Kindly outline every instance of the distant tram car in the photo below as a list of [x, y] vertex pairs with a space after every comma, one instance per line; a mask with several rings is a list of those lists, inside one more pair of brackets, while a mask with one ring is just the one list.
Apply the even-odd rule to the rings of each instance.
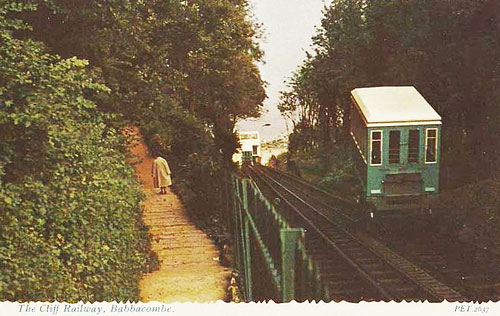
[[390, 86], [382, 87], [358, 88], [351, 91], [351, 97], [353, 102], [351, 112], [351, 127], [350, 131], [361, 157], [360, 168], [366, 201], [370, 203], [377, 211], [386, 210], [419, 209], [426, 207], [428, 198], [439, 193], [439, 175], [441, 120], [440, 116], [413, 86]]
[[241, 165], [247, 164], [251, 164], [260, 163], [261, 155], [261, 147], [259, 134], [256, 130], [251, 132], [238, 132], [239, 141], [241, 145], [241, 159], [240, 161]]

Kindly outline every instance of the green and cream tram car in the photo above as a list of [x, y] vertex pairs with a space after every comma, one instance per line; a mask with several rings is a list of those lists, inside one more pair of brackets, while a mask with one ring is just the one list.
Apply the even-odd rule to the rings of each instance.
[[256, 131], [249, 131], [245, 132], [238, 132], [239, 141], [241, 148], [235, 156], [233, 156], [233, 160], [238, 161], [240, 165], [260, 163], [261, 155], [261, 146], [259, 133]]
[[361, 175], [366, 201], [373, 205], [376, 210], [391, 210], [425, 208], [429, 197], [439, 193], [439, 180], [441, 117], [415, 88], [411, 86], [388, 86], [382, 87], [358, 88], [351, 91], [352, 102], [350, 131], [360, 155], [360, 163]]

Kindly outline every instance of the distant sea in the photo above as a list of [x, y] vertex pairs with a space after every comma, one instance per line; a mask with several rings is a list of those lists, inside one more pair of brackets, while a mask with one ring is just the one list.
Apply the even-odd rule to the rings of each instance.
[[288, 134], [285, 119], [281, 115], [278, 109], [272, 108], [267, 110], [267, 112], [263, 113], [262, 117], [255, 119], [249, 119], [241, 121], [237, 123], [236, 128], [239, 131], [258, 131], [261, 139], [261, 143], [268, 142], [274, 140], [286, 138]]

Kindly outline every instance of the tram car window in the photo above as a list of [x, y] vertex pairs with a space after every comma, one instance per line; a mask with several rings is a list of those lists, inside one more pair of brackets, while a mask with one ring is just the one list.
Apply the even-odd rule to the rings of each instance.
[[252, 153], [249, 151], [242, 151], [241, 161], [241, 165], [245, 165], [252, 164], [253, 161], [252, 157]]
[[352, 107], [350, 133], [359, 152], [359, 167], [364, 189], [364, 194], [366, 201], [372, 204], [376, 210], [391, 210], [421, 208], [426, 206], [429, 197], [439, 193], [439, 156], [441, 125], [441, 117], [415, 88], [411, 86], [389, 86], [379, 87], [357, 88], [351, 91]]

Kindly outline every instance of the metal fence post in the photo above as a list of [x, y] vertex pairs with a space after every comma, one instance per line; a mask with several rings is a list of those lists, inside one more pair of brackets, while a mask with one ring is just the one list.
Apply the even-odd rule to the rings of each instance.
[[245, 288], [247, 296], [247, 300], [251, 301], [253, 297], [252, 292], [251, 266], [251, 252], [250, 235], [250, 231], [248, 215], [249, 211], [248, 206], [248, 192], [249, 186], [248, 179], [242, 179], [242, 191], [243, 213], [243, 233], [242, 237], [243, 250], [244, 270]]
[[237, 177], [232, 177], [233, 191], [234, 189], [233, 196], [233, 226], [234, 224], [233, 231], [234, 249], [236, 269], [241, 272], [241, 252], [240, 233], [241, 223], [240, 225], [241, 211], [241, 207], [240, 203], [241, 199], [239, 189], [239, 181]]
[[243, 208], [248, 211], [248, 181], [249, 183], [248, 179], [242, 179], [242, 193], [241, 191], [242, 196]]
[[247, 215], [245, 215], [244, 222], [244, 240], [243, 240], [245, 252], [244, 256], [245, 266], [245, 274], [247, 298], [250, 302], [253, 298], [252, 291], [251, 265], [252, 266], [251, 258], [250, 229], [249, 224], [249, 220]]
[[282, 302], [288, 302], [295, 299], [295, 282], [296, 252], [297, 243], [300, 237], [304, 234], [303, 229], [299, 228], [290, 228], [286, 229], [280, 229], [281, 249], [281, 266], [282, 264], [281, 274]]

